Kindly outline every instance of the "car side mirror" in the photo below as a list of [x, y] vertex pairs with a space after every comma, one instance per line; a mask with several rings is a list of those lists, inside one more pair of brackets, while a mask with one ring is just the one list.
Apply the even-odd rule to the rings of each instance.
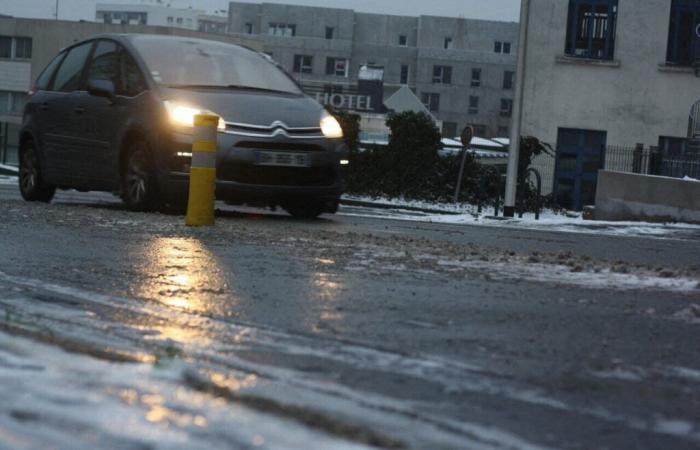
[[87, 90], [90, 95], [98, 97], [103, 97], [108, 99], [113, 100], [115, 96], [115, 89], [114, 84], [111, 80], [94, 79], [90, 79], [87, 83]]

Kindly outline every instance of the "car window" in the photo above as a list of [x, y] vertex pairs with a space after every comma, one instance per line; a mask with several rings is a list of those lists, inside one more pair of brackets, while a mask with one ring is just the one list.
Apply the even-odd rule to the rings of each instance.
[[63, 60], [58, 70], [53, 84], [54, 90], [64, 92], [71, 92], [77, 90], [80, 86], [82, 71], [93, 43], [89, 42], [80, 45], [71, 49]]
[[133, 57], [124, 49], [122, 49], [122, 66], [124, 85], [124, 95], [132, 97], [139, 94], [147, 89], [146, 83], [142, 73]]
[[114, 41], [100, 40], [96, 45], [88, 71], [87, 80], [105, 80], [110, 81], [114, 84], [115, 92], [118, 93], [121, 91], [120, 72], [120, 55], [118, 46]]
[[42, 72], [35, 83], [36, 89], [41, 90], [48, 90], [51, 79], [58, 66], [65, 55], [66, 54], [62, 52], [53, 59]]
[[179, 38], [139, 35], [131, 38], [134, 46], [142, 58], [156, 83], [174, 86], [181, 85], [220, 86], [224, 87], [231, 86], [272, 90], [297, 94], [301, 94], [301, 90], [286, 73], [265, 57], [254, 51], [238, 46], [219, 42], [189, 38]]

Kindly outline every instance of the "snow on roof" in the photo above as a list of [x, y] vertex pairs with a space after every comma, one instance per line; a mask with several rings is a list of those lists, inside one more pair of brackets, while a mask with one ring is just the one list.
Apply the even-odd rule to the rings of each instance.
[[360, 69], [358, 75], [358, 79], [363, 80], [375, 80], [382, 81], [384, 77], [384, 69], [379, 67], [374, 67], [366, 65], [362, 65]]
[[461, 149], [462, 148], [462, 144], [460, 140], [451, 139], [447, 138], [442, 138], [442, 142], [443, 146], [448, 147], [457, 147]]
[[510, 144], [510, 139], [508, 138], [493, 138], [492, 140], [501, 144], [505, 146], [509, 146]]

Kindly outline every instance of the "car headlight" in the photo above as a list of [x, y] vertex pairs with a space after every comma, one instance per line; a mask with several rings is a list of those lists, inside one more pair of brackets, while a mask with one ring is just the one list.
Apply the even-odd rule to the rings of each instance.
[[326, 112], [322, 118], [321, 117], [320, 125], [323, 135], [328, 138], [343, 138], [343, 131], [337, 119]]
[[191, 128], [194, 126], [194, 117], [199, 114], [213, 114], [219, 116], [218, 129], [223, 130], [226, 128], [224, 120], [216, 113], [189, 105], [177, 102], [168, 101], [164, 101], [164, 104], [168, 113], [170, 121], [173, 125], [182, 127]]

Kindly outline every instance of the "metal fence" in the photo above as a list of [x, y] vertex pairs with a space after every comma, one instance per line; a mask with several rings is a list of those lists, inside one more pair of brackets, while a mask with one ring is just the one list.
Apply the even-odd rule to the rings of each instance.
[[605, 163], [603, 168], [608, 170], [650, 175], [657, 175], [678, 178], [688, 177], [695, 178], [700, 177], [700, 152], [695, 151], [689, 143], [682, 152], [671, 154], [663, 152], [657, 147], [644, 148], [641, 144], [633, 147], [608, 146], [605, 150]]
[[595, 179], [598, 171], [602, 169], [614, 171], [679, 178], [687, 177], [700, 179], [700, 142], [690, 140], [674, 146], [666, 146], [662, 149], [655, 147], [645, 147], [640, 144], [633, 146], [602, 146], [599, 152], [592, 149], [583, 149], [577, 156], [570, 151], [553, 155], [542, 154], [534, 158], [530, 167], [536, 169], [542, 176], [542, 195], [554, 194], [551, 200], [563, 207], [575, 209], [581, 205], [588, 204], [595, 196], [596, 184]]

